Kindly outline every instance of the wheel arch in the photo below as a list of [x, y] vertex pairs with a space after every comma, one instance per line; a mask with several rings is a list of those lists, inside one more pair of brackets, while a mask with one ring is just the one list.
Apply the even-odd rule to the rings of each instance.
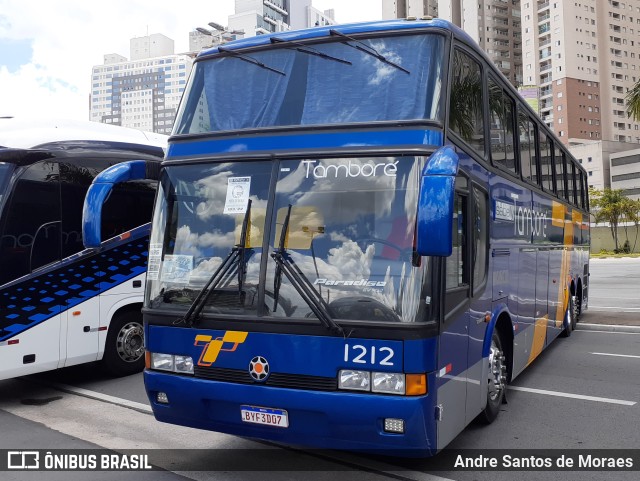
[[507, 359], [508, 382], [511, 381], [513, 361], [514, 328], [511, 316], [506, 305], [502, 304], [495, 308], [491, 315], [484, 337], [482, 354], [483, 358], [488, 358], [491, 345], [491, 341], [494, 331], [499, 334], [502, 345], [504, 354]]

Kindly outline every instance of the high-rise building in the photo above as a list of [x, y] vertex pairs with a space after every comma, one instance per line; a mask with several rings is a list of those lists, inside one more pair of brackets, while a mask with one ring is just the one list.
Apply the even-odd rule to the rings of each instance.
[[90, 96], [90, 120], [165, 134], [170, 134], [180, 99], [186, 83], [193, 59], [185, 54], [174, 54], [173, 40], [161, 34], [155, 34], [131, 40], [130, 60], [119, 54], [104, 54], [104, 64], [92, 67], [92, 88]]
[[438, 0], [382, 0], [382, 19], [402, 18], [413, 17], [419, 18], [425, 16], [438, 16]]
[[332, 9], [321, 11], [313, 7], [311, 0], [295, 0], [290, 2], [290, 23], [291, 29], [302, 29], [316, 26], [329, 25], [335, 24], [335, 11]]
[[430, 16], [435, 16], [448, 20], [464, 29], [480, 46], [489, 56], [495, 64], [514, 86], [522, 86], [522, 62], [521, 25], [519, 0], [382, 0], [382, 18], [398, 18]]
[[228, 20], [229, 29], [244, 31], [246, 37], [269, 33], [290, 30], [290, 0], [235, 0], [235, 14], [230, 16]]
[[235, 0], [235, 14], [228, 17], [229, 30], [244, 31], [245, 37], [289, 30], [307, 28], [318, 26], [335, 24], [335, 13], [333, 9], [321, 11], [312, 6], [312, 0]]
[[[590, 184], [597, 188], [611, 187], [611, 155], [638, 147], [640, 140], [640, 124], [627, 117], [625, 99], [627, 92], [640, 78], [640, 0], [579, 0], [522, 0], [524, 83], [538, 86], [540, 98], [540, 113], [546, 124], [550, 126], [576, 157], [587, 157], [602, 163], [592, 170], [594, 175], [588, 179]], [[612, 148], [611, 142], [619, 143]]]

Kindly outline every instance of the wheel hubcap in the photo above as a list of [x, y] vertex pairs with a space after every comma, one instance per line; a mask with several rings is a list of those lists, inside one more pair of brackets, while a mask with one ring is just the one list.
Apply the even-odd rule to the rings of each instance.
[[489, 356], [489, 374], [488, 378], [489, 382], [489, 399], [494, 402], [501, 397], [505, 387], [506, 379], [506, 368], [505, 357], [502, 351], [497, 347], [496, 342], [492, 340]]
[[141, 325], [135, 321], [124, 325], [118, 333], [117, 340], [117, 352], [120, 358], [126, 362], [134, 362], [140, 359], [144, 352], [143, 329]]

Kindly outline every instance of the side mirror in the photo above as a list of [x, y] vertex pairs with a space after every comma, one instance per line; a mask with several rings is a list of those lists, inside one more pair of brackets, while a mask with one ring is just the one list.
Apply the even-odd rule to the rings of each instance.
[[142, 160], [134, 160], [117, 164], [106, 169], [95, 177], [86, 194], [83, 209], [83, 220], [82, 227], [83, 243], [86, 248], [98, 248], [101, 244], [101, 231], [102, 209], [114, 185], [127, 181], [147, 179], [158, 180], [159, 176], [159, 162], [153, 162]]
[[439, 149], [430, 156], [423, 170], [421, 179], [417, 213], [416, 252], [422, 256], [450, 256], [452, 252], [452, 229], [454, 204], [455, 180], [458, 170], [459, 159], [453, 148], [446, 146]]

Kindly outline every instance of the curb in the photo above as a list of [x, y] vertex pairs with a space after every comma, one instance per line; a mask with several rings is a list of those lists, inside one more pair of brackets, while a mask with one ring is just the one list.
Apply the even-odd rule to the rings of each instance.
[[576, 326], [576, 330], [595, 331], [611, 332], [626, 333], [640, 333], [640, 326], [617, 325], [597, 324], [591, 324], [578, 322]]

